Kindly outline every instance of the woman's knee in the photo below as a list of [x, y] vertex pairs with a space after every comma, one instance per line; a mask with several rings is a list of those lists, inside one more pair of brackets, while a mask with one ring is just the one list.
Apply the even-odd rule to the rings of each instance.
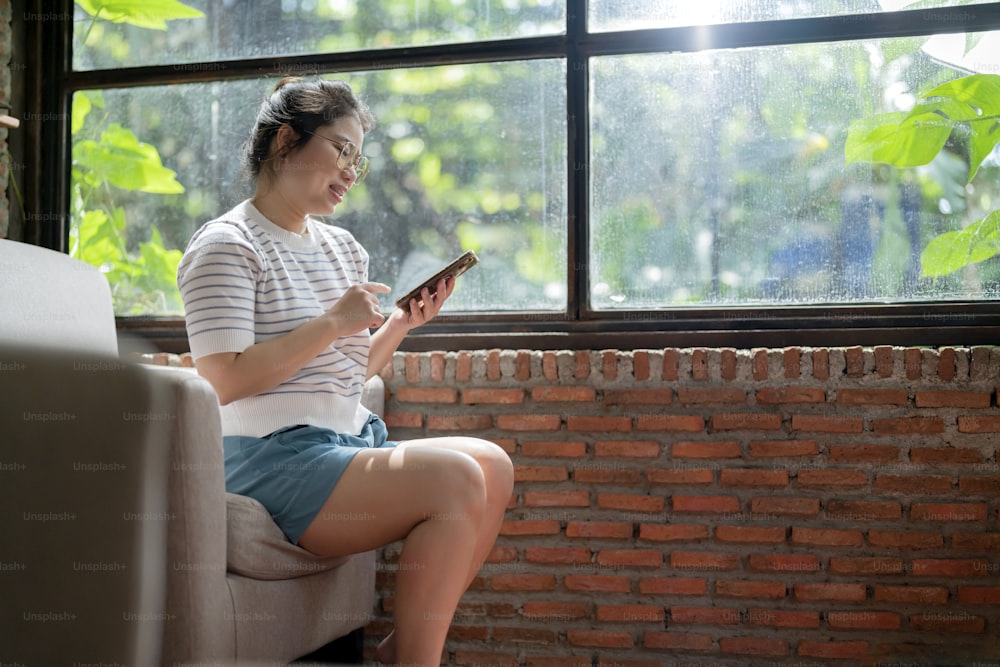
[[483, 515], [486, 506], [487, 482], [483, 469], [477, 460], [471, 456], [462, 452], [449, 452], [448, 456], [433, 456], [430, 465], [434, 468], [432, 476], [432, 486], [427, 490], [434, 500], [430, 503], [434, 509], [427, 518], [441, 518], [453, 515], [479, 522]]

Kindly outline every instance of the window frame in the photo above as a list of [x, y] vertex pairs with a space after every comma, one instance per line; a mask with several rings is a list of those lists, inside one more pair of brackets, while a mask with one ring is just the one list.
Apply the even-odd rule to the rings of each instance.
[[[54, 111], [56, 122], [45, 123], [25, 137], [27, 155], [55, 155], [58, 159], [38, 162], [36, 182], [26, 187], [25, 241], [68, 252], [71, 143], [69, 122], [73, 92], [80, 90], [272, 77], [281, 69], [349, 72], [371, 70], [378, 63], [405, 63], [409, 67], [553, 58], [566, 59], [567, 127], [567, 307], [561, 312], [485, 312], [445, 315], [411, 333], [399, 349], [413, 351], [495, 348], [524, 349], [580, 349], [674, 347], [752, 347], [882, 345], [994, 345], [1000, 338], [1000, 301], [964, 301], [709, 308], [677, 308], [661, 310], [595, 310], [588, 305], [589, 170], [585, 168], [589, 154], [589, 101], [590, 57], [661, 52], [690, 52], [704, 49], [707, 37], [712, 48], [738, 48], [930, 35], [945, 32], [1000, 30], [1000, 3], [841, 16], [786, 19], [701, 27], [697, 26], [587, 33], [587, 13], [568, 1], [565, 34], [453, 44], [138, 67], [109, 70], [77, 71], [72, 70], [72, 20], [40, 22], [28, 27], [29, 57], [42, 65], [26, 78], [27, 106]], [[183, 318], [117, 317], [118, 330], [168, 352], [188, 351]], [[61, 0], [60, 8], [72, 18], [73, 0]], [[29, 0], [27, 4], [40, 9], [44, 0]], [[58, 211], [44, 203], [59, 202]]]

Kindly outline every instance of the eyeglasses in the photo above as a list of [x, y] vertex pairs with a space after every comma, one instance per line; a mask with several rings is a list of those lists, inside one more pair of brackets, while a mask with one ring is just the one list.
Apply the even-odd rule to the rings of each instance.
[[360, 184], [365, 178], [369, 170], [370, 164], [369, 158], [361, 154], [355, 143], [349, 141], [342, 143], [319, 134], [311, 132], [307, 133], [324, 139], [332, 144], [340, 150], [336, 165], [342, 170], [353, 169], [356, 175], [355, 180], [355, 184]]

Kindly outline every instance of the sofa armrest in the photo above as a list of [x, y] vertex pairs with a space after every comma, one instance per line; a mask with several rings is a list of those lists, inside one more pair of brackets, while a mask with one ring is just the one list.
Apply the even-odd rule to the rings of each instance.
[[384, 382], [380, 376], [375, 375], [366, 382], [364, 386], [361, 401], [363, 406], [372, 412], [380, 416], [384, 416], [385, 402], [385, 386]]
[[166, 622], [164, 627], [163, 664], [235, 655], [235, 637], [232, 631], [233, 604], [226, 583], [226, 506], [221, 424], [217, 397], [209, 382], [189, 368], [146, 366], [147, 372], [170, 392], [175, 408], [174, 418], [161, 425], [169, 437], [167, 564]]

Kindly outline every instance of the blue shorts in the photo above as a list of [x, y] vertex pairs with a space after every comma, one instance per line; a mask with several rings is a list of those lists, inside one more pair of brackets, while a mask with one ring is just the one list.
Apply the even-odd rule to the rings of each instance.
[[290, 542], [295, 544], [322, 508], [344, 471], [357, 453], [366, 448], [394, 447], [396, 443], [388, 441], [385, 423], [373, 413], [359, 435], [343, 435], [329, 429], [306, 425], [288, 426], [261, 438], [246, 436], [224, 436], [223, 441], [226, 487], [228, 492], [252, 497], [263, 504]]

